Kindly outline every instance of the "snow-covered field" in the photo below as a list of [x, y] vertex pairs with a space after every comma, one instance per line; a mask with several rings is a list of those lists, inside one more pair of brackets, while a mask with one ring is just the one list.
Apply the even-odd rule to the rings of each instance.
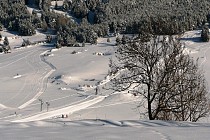
[[62, 120], [39, 121], [27, 123], [17, 123], [13, 124], [6, 122], [1, 122], [0, 133], [1, 137], [0, 139], [5, 140], [32, 140], [36, 139], [41, 140], [87, 140], [149, 140], [208, 140], [209, 136], [210, 124], [195, 123], [175, 122], [153, 121], [144, 120], [122, 121], [98, 120], [90, 120], [70, 121], [62, 119]]
[[[182, 139], [186, 140], [190, 139], [209, 139], [210, 124], [205, 122], [209, 120], [207, 119], [201, 123], [152, 121], [146, 120], [140, 116], [140, 112], [136, 107], [140, 98], [127, 93], [118, 93], [106, 89], [110, 81], [114, 76], [108, 76], [108, 69], [109, 59], [114, 56], [115, 45], [115, 37], [111, 38], [111, 42], [109, 44], [106, 38], [100, 38], [97, 45], [90, 45], [88, 44], [84, 47], [76, 47], [57, 49], [53, 49], [52, 45], [44, 43], [22, 48], [21, 45], [23, 38], [14, 34], [6, 32], [2, 32], [2, 36], [8, 36], [10, 44], [12, 48], [12, 53], [6, 54], [0, 54], [0, 135], [0, 139], [12, 140], [21, 139], [72, 139], [81, 140], [85, 139], [89, 140], [103, 140], [152, 139], [163, 140]], [[209, 64], [210, 60], [208, 53], [210, 50], [210, 43], [201, 43], [196, 40], [199, 35], [199, 31], [186, 32], [182, 40], [187, 46], [186, 51], [191, 53], [193, 57], [198, 57], [202, 68], [203, 68], [208, 82], [210, 82]], [[24, 37], [24, 39], [28, 39], [32, 42], [36, 42], [45, 39], [45, 35], [38, 32], [34, 37]]]

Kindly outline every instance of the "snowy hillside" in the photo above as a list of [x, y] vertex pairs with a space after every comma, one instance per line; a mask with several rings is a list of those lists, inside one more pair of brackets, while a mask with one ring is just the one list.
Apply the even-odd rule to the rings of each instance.
[[[77, 47], [57, 49], [51, 49], [48, 44], [39, 44], [24, 48], [20, 48], [23, 39], [20, 37], [3, 31], [2, 35], [8, 36], [11, 45], [13, 49], [11, 54], [2, 54], [1, 57], [1, 92], [0, 91], [1, 96], [0, 100], [1, 108], [0, 119], [15, 122], [25, 122], [61, 117], [63, 113], [73, 120], [84, 119], [97, 119], [97, 118], [122, 120], [123, 119], [139, 119], [139, 113], [135, 108], [139, 98], [129, 94], [125, 94], [113, 93], [113, 91], [105, 89], [112, 77], [108, 76], [108, 66], [109, 60], [114, 54], [114, 37], [111, 43], [106, 42], [107, 39], [99, 39], [98, 45], [86, 45], [86, 47]], [[44, 40], [45, 35], [37, 32], [37, 35], [26, 38], [32, 42], [36, 42], [38, 38]], [[127, 112], [121, 111], [118, 112], [122, 105], [129, 110]], [[41, 111], [41, 104], [40, 99], [43, 100], [42, 111]], [[109, 112], [117, 112], [113, 114]], [[49, 106], [45, 103], [48, 102]]]
[[197, 123], [175, 122], [153, 121], [144, 120], [138, 121], [139, 120], [133, 121], [121, 121], [99, 120], [88, 120], [76, 121], [54, 120], [50, 120], [48, 121], [39, 121], [27, 123], [17, 123], [13, 124], [5, 122], [0, 123], [1, 125], [0, 130], [1, 139], [12, 140], [31, 140], [36, 139], [45, 140], [43, 139], [52, 140], [86, 140], [84, 139], [93, 140], [126, 140], [130, 139], [135, 140], [196, 140], [205, 140], [209, 139], [210, 124]]
[[[209, 139], [210, 124], [208, 122], [208, 118], [199, 123], [177, 122], [153, 121], [146, 120], [140, 116], [141, 110], [136, 108], [141, 98], [128, 93], [119, 93], [105, 89], [115, 75], [108, 75], [109, 63], [109, 59], [114, 56], [115, 46], [115, 37], [111, 37], [111, 42], [107, 42], [107, 38], [100, 38], [97, 45], [90, 45], [88, 44], [84, 47], [69, 47], [58, 49], [53, 49], [51, 44], [44, 43], [29, 46], [24, 48], [19, 46], [22, 44], [23, 38], [10, 33], [2, 32], [2, 36], [8, 36], [12, 49], [12, 53], [6, 54], [0, 54], [0, 131], [1, 139], [11, 140], [28, 139], [74, 139], [81, 140], [85, 139], [98, 140], [102, 139], [125, 140], [129, 139], [164, 140], [177, 140], [181, 139], [185, 140], [192, 139]], [[182, 39], [186, 46], [186, 51], [195, 57], [200, 57], [199, 61], [204, 70], [208, 82], [210, 83], [209, 60], [208, 52], [210, 47], [210, 43], [201, 43], [196, 40], [200, 35], [200, 31], [192, 31], [186, 33]], [[32, 42], [36, 42], [41, 40], [45, 40], [46, 35], [38, 32], [35, 36], [29, 37], [24, 37]]]

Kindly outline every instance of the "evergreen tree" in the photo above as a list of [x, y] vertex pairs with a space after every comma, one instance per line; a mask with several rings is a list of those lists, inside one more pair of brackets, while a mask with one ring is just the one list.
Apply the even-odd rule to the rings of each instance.
[[83, 41], [82, 46], [83, 47], [85, 47], [85, 43]]
[[204, 26], [202, 29], [201, 34], [201, 40], [205, 42], [208, 42], [209, 40], [209, 30], [208, 26]]
[[128, 39], [127, 38], [125, 35], [123, 35], [121, 41], [124, 46], [126, 44]]
[[5, 36], [3, 44], [6, 46], [10, 45], [9, 44], [8, 38], [6, 37]]
[[72, 11], [75, 17], [79, 18], [83, 18], [88, 15], [88, 9], [85, 3], [83, 2], [78, 2], [80, 3], [75, 3], [75, 4], [72, 9]]
[[121, 44], [122, 43], [120, 37], [118, 35], [116, 38], [116, 44], [117, 46]]
[[108, 39], [107, 37], [107, 42], [111, 42], [109, 37]]
[[58, 9], [58, 5], [57, 0], [55, 2], [55, 7], [53, 7], [57, 10]]
[[4, 30], [3, 29], [3, 26], [0, 22], [0, 31]]

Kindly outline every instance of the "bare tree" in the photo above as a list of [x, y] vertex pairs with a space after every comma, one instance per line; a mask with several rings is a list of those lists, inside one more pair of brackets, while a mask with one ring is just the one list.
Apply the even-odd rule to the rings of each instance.
[[[192, 121], [194, 122], [203, 117], [207, 116], [209, 111], [209, 101], [207, 97], [208, 91], [206, 87], [207, 87], [205, 79], [201, 71], [199, 71], [198, 63], [195, 63], [194, 60], [187, 55], [183, 54], [182, 58], [179, 62], [177, 67], [176, 65], [177, 71], [171, 72], [171, 78], [168, 78], [168, 80], [160, 84], [167, 84], [171, 86], [172, 87], [167, 88], [166, 87], [167, 91], [161, 90], [164, 94], [160, 95], [162, 96], [158, 101], [157, 105], [158, 111], [160, 111], [157, 115], [157, 119], [169, 120], [186, 121]], [[174, 64], [176, 63], [171, 63]]]
[[184, 53], [182, 44], [177, 40], [172, 37], [162, 37], [152, 36], [151, 41], [145, 42], [140, 39], [132, 41], [124, 45], [118, 45], [116, 52], [116, 60], [112, 60], [110, 64], [111, 73], [115, 73], [120, 71], [120, 75], [112, 80], [113, 88], [118, 91], [123, 91], [127, 90], [130, 92], [141, 95], [145, 100], [147, 104], [147, 113], [150, 120], [158, 119], [169, 120], [184, 120], [197, 121], [199, 118], [204, 117], [208, 114], [209, 110], [209, 105], [207, 95], [206, 83], [204, 78], [202, 74], [198, 69], [198, 65], [189, 55]]

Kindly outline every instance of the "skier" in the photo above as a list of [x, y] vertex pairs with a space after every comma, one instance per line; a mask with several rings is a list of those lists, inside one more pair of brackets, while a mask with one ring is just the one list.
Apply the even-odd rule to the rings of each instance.
[[96, 96], [98, 93], [98, 85], [95, 90], [96, 91], [95, 94]]

